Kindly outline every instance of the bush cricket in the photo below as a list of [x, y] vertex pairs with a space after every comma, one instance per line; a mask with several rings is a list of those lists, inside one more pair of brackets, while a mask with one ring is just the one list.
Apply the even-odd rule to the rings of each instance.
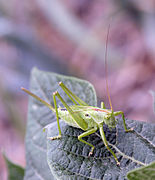
[[[101, 108], [92, 106], [90, 106], [78, 97], [66, 87], [63, 83], [64, 82], [59, 82], [59, 85], [62, 89], [68, 96], [74, 104], [75, 105], [68, 106], [64, 99], [61, 96], [58, 92], [59, 91], [55, 91], [53, 94], [54, 107], [50, 104], [46, 102], [45, 101], [26, 89], [24, 88], [20, 88], [24, 91], [45, 105], [54, 112], [56, 113], [57, 123], [58, 127], [59, 135], [55, 137], [49, 137], [49, 139], [53, 140], [62, 138], [61, 137], [61, 130], [59, 122], [59, 118], [63, 120], [69, 125], [78, 128], [82, 129], [84, 132], [80, 135], [78, 136], [78, 140], [90, 146], [91, 148], [90, 153], [89, 151], [89, 156], [92, 155], [95, 147], [90, 143], [89, 143], [82, 139], [84, 137], [92, 134], [99, 130], [103, 143], [113, 156], [118, 166], [120, 164], [115, 154], [108, 145], [103, 128], [103, 124], [105, 124], [110, 128], [115, 128], [116, 126], [117, 121], [116, 120], [116, 116], [121, 115], [123, 120], [123, 123], [125, 131], [126, 132], [132, 131], [132, 129], [127, 129], [127, 126], [126, 126], [124, 113], [122, 111], [118, 111], [114, 112], [112, 106], [110, 95], [108, 88], [107, 76], [106, 79], [106, 85], [108, 96], [109, 102], [111, 109], [106, 109], [104, 102], [101, 102]], [[105, 62], [105, 67], [106, 77], [107, 75], [107, 71], [106, 67], [107, 45], [108, 40], [109, 28], [108, 29], [107, 39], [106, 41]], [[61, 101], [64, 107], [59, 107], [57, 106], [56, 97]]]

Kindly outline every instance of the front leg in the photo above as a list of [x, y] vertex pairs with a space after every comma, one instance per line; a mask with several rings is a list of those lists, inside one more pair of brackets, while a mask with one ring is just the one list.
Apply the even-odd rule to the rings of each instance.
[[129, 132], [133, 131], [133, 128], [127, 129], [127, 126], [126, 126], [124, 113], [121, 111], [116, 111], [118, 112], [114, 112], [114, 114], [115, 116], [122, 115], [123, 123], [125, 131], [125, 132]]

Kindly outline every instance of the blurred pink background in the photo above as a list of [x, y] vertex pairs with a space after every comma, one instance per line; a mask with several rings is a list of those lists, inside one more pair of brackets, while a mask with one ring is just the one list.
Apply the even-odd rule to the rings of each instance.
[[[88, 80], [93, 84], [96, 90], [99, 102], [103, 100], [108, 108], [109, 106], [105, 85], [104, 61], [106, 36], [109, 23], [111, 24], [108, 46], [108, 79], [113, 106], [115, 110], [121, 110], [125, 112], [126, 117], [137, 120], [155, 123], [155, 117], [153, 113], [153, 99], [150, 90], [155, 90], [155, 4], [154, 0], [145, 1], [145, 0], [126, 1], [120, 0], [105, 0], [99, 1], [91, 0], [39, 0], [29, 1], [10, 0], [9, 3], [4, 0], [0, 0], [0, 151], [5, 153], [11, 160], [25, 167], [24, 139], [26, 126], [28, 96], [21, 92], [20, 88], [21, 86], [29, 88], [29, 80], [31, 68], [35, 66], [42, 70], [50, 71], [73, 76]], [[5, 164], [1, 154], [0, 155], [0, 180], [7, 180], [7, 174]]]

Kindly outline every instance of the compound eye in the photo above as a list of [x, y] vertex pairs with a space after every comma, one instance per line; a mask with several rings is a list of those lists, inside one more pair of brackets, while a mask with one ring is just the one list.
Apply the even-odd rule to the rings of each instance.
[[89, 114], [85, 114], [86, 117], [90, 117]]

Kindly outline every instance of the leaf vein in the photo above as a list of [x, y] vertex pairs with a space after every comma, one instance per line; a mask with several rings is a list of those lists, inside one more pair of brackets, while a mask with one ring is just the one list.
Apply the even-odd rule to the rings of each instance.
[[[57, 163], [53, 163], [53, 165], [59, 165], [57, 166], [61, 167], [69, 172], [78, 176], [79, 176], [90, 179], [91, 180], [102, 180], [100, 179], [92, 178], [84, 175], [76, 172], [72, 172], [69, 168], [64, 168], [61, 164]], [[75, 176], [73, 175], [69, 175], [69, 177], [71, 176]], [[62, 176], [68, 176], [66, 175], [62, 174], [64, 175]]]

